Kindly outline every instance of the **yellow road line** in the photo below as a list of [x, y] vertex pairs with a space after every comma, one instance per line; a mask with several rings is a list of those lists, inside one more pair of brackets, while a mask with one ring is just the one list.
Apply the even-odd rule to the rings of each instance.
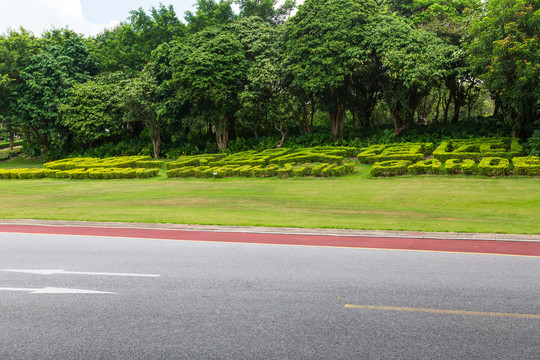
[[345, 308], [365, 309], [374, 310], [399, 311], [414, 312], [423, 312], [427, 313], [448, 314], [467, 315], [478, 316], [485, 316], [508, 317], [522, 318], [535, 319], [540, 319], [540, 315], [530, 314], [505, 313], [491, 312], [480, 312], [470, 311], [450, 310], [436, 309], [416, 308], [398, 307], [384, 306], [358, 305], [346, 304]]

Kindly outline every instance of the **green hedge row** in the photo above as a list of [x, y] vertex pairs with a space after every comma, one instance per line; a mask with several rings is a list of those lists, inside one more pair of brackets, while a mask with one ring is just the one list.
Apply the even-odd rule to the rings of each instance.
[[425, 156], [431, 154], [433, 151], [433, 143], [402, 143], [400, 144], [391, 144], [373, 145], [369, 147], [360, 149], [356, 159], [362, 163], [373, 164], [377, 162], [396, 160], [418, 161], [424, 159]]
[[228, 155], [222, 154], [217, 154], [197, 156], [182, 156], [175, 161], [165, 164], [168, 170], [190, 167], [210, 166], [210, 167], [235, 165], [236, 166], [266, 166], [272, 164], [284, 166], [287, 164], [328, 163], [342, 164], [345, 157], [354, 157], [356, 152], [356, 148], [350, 147], [313, 147], [315, 148], [292, 149], [286, 148], [274, 149], [270, 149], [262, 151], [246, 151]]
[[20, 148], [15, 148], [17, 149], [9, 150], [10, 149], [0, 151], [0, 161], [4, 161], [17, 156], [21, 153], [22, 149]]
[[276, 176], [281, 177], [298, 176], [300, 177], [305, 176], [334, 177], [346, 175], [354, 172], [354, 163], [342, 165], [325, 163], [316, 165], [307, 165], [301, 166], [295, 169], [292, 164], [289, 163], [280, 168], [277, 164], [261, 165], [233, 165], [217, 166], [213, 167], [209, 166], [190, 166], [168, 170], [165, 175], [170, 178], [176, 177], [219, 178], [234, 176], [245, 177], [272, 177]]
[[55, 170], [86, 169], [95, 168], [134, 168], [138, 166], [137, 164], [143, 162], [143, 163], [151, 160], [151, 156], [126, 156], [124, 157], [111, 157], [102, 159], [86, 157], [82, 158], [71, 158], [54, 161], [43, 164], [44, 168]]
[[519, 175], [540, 176], [540, 157], [517, 157], [513, 158], [511, 163], [508, 159], [501, 157], [486, 157], [481, 159], [478, 165], [473, 159], [448, 159], [444, 164], [436, 159], [431, 159], [417, 162], [411, 165], [408, 160], [392, 160], [375, 163], [369, 172], [374, 176], [390, 176], [410, 174], [414, 175], [423, 174], [465, 174], [467, 175], [478, 174], [486, 176], [502, 176], [514, 173]]
[[509, 159], [522, 155], [523, 149], [516, 138], [479, 138], [477, 139], [462, 139], [443, 141], [433, 153], [434, 157], [443, 162], [449, 159], [469, 159], [478, 161], [485, 157], [500, 157]]
[[534, 156], [529, 157], [516, 157], [512, 159], [513, 164], [515, 173], [519, 175], [540, 176], [540, 157]]
[[29, 179], [52, 178], [79, 179], [123, 179], [146, 178], [155, 177], [158, 173], [160, 169], [151, 169], [111, 168], [102, 168], [80, 169], [61, 170], [41, 169], [30, 169], [22, 168], [20, 169], [12, 169], [8, 170], [4, 169], [0, 169], [0, 179]]
[[[8, 141], [0, 141], [0, 149], [2, 149], [9, 148], [10, 144], [10, 142]], [[24, 144], [25, 140], [15, 140], [13, 145], [16, 146], [20, 146]]]

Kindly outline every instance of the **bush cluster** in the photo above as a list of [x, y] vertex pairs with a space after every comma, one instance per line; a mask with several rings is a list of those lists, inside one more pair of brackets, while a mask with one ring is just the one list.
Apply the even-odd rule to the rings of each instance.
[[441, 171], [441, 162], [436, 159], [430, 159], [428, 160], [419, 161], [412, 165], [407, 167], [408, 173], [415, 175], [424, 174], [439, 174]]
[[102, 159], [89, 157], [73, 158], [64, 159], [50, 162], [43, 165], [45, 169], [58, 170], [82, 169], [99, 168], [132, 168], [139, 167], [137, 163], [143, 162], [147, 162], [151, 160], [151, 156], [126, 156], [124, 157], [110, 157]]
[[516, 157], [512, 159], [513, 164], [514, 168], [514, 172], [519, 175], [540, 176], [540, 157], [536, 156], [531, 156], [529, 157]]
[[393, 144], [373, 145], [366, 148], [361, 148], [357, 156], [358, 161], [362, 163], [373, 164], [379, 162], [394, 160], [399, 160], [418, 161], [424, 159], [425, 156], [431, 154], [433, 151], [433, 143], [403, 143], [401, 144]]
[[21, 153], [22, 149], [20, 148], [16, 148], [12, 150], [7, 149], [5, 150], [0, 150], [0, 161], [4, 161], [17, 156]]
[[485, 157], [501, 157], [509, 159], [522, 155], [523, 149], [516, 138], [478, 138], [476, 139], [460, 139], [443, 141], [433, 153], [433, 156], [441, 162], [451, 159], [460, 159], [458, 160], [469, 159], [479, 161]]
[[472, 174], [476, 173], [476, 162], [471, 159], [448, 159], [444, 164], [444, 169], [445, 173], [449, 175], [460, 174], [472, 175]]
[[123, 179], [146, 178], [156, 176], [160, 169], [148, 169], [140, 168], [136, 169], [130, 168], [94, 168], [86, 169], [80, 168], [67, 170], [35, 169], [19, 168], [21, 169], [12, 169], [8, 170], [4, 169], [0, 169], [0, 179], [29, 179], [52, 178], [79, 179]]
[[297, 176], [342, 176], [354, 172], [354, 164], [343, 164], [344, 158], [354, 156], [357, 148], [347, 147], [317, 147], [313, 148], [293, 149], [284, 148], [259, 151], [246, 151], [225, 156], [221, 154], [194, 156], [184, 156], [173, 162], [167, 164], [168, 171], [166, 173], [168, 177], [211, 177], [218, 178], [231, 176], [254, 177], [267, 177], [276, 176], [280, 177]]
[[370, 171], [371, 175], [375, 177], [386, 176], [396, 176], [403, 175], [407, 174], [408, 166], [412, 163], [408, 160], [386, 160], [388, 161], [377, 162], [372, 166]]

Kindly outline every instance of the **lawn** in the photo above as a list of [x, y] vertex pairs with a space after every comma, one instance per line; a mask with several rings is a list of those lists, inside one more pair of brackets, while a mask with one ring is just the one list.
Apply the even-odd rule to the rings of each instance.
[[[167, 179], [162, 174], [156, 178], [140, 180], [110, 180], [106, 181], [50, 179], [34, 180], [0, 180], [1, 207], [0, 219], [42, 219], [201, 224], [367, 229], [540, 234], [540, 179], [524, 177], [491, 178], [456, 176], [411, 176], [387, 178], [372, 178], [368, 172], [369, 166], [359, 166], [359, 174], [336, 178], [278, 179], [231, 178], [227, 179]], [[10, 161], [0, 165], [4, 169]], [[18, 163], [17, 167], [30, 166]]]

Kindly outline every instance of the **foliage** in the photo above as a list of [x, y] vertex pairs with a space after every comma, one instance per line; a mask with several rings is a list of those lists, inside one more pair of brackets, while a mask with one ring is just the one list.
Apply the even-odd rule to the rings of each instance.
[[515, 173], [519, 175], [527, 175], [531, 176], [533, 175], [540, 176], [540, 157], [536, 156], [532, 156], [530, 157], [513, 157], [512, 161], [514, 168]]
[[538, 32], [540, 24], [540, 0], [492, 0], [484, 3], [485, 9], [483, 16], [475, 21], [472, 28], [472, 40], [470, 46], [470, 58], [476, 69], [476, 73], [484, 80], [485, 84], [500, 105], [505, 116], [513, 127], [515, 136], [524, 137], [524, 131], [526, 127], [537, 119], [540, 108], [540, 59], [539, 55], [540, 47]]
[[375, 177], [386, 176], [394, 176], [405, 175], [408, 170], [408, 166], [412, 163], [407, 160], [388, 160], [386, 161], [378, 162], [374, 163], [370, 170], [370, 174]]

